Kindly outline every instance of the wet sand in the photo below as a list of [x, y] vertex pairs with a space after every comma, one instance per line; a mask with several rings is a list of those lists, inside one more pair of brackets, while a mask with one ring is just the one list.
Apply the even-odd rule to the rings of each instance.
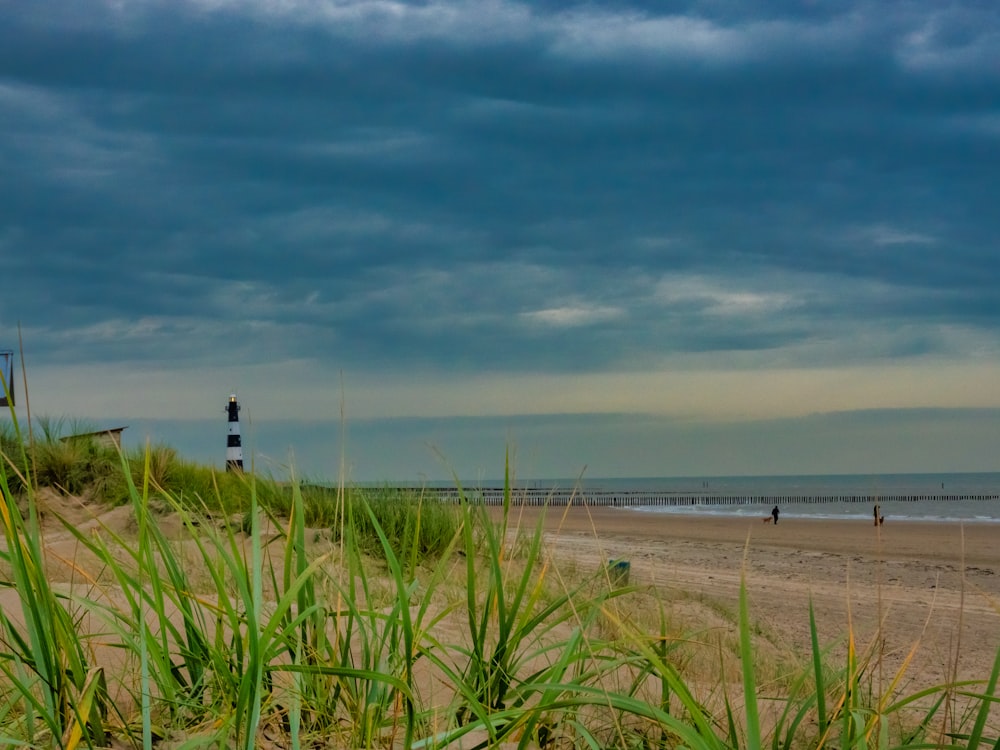
[[[630, 561], [631, 583], [674, 589], [715, 599], [734, 607], [744, 571], [754, 621], [792, 649], [805, 653], [809, 645], [809, 604], [812, 600], [822, 641], [829, 644], [853, 629], [859, 647], [871, 646], [882, 655], [885, 668], [895, 669], [918, 641], [918, 652], [906, 675], [924, 685], [949, 679], [957, 671], [958, 677], [987, 677], [1000, 643], [1000, 526], [989, 524], [930, 523], [887, 520], [880, 528], [870, 521], [781, 518], [777, 526], [761, 519], [691, 516], [619, 509], [551, 508], [543, 514], [547, 551], [555, 560], [571, 560], [577, 565], [598, 565], [613, 558]], [[535, 508], [513, 509], [521, 526], [533, 528], [542, 511]]]

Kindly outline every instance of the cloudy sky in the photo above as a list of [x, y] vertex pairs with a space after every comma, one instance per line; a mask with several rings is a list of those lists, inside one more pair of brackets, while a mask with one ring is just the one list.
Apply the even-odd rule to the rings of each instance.
[[32, 413], [128, 427], [127, 442], [168, 441], [192, 458], [223, 463], [228, 393], [239, 393], [247, 451], [270, 468], [296, 464], [303, 475], [382, 480], [498, 476], [509, 445], [521, 477], [630, 476], [998, 470], [1000, 435], [1000, 7], [993, 2], [724, 0], [677, 2], [537, 0], [0, 0], [0, 246], [5, 282], [0, 299], [0, 348], [23, 348]]

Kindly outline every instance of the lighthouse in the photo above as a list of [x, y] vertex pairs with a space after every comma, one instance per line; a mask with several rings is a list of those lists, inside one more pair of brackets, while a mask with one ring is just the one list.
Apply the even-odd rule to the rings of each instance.
[[235, 394], [231, 394], [227, 405], [228, 421], [228, 430], [226, 454], [226, 471], [243, 471], [243, 462], [239, 416], [240, 408]]

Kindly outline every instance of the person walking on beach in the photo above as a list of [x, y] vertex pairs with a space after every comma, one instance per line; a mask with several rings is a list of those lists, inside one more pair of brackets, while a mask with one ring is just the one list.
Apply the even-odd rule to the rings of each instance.
[[884, 516], [880, 516], [880, 507], [876, 504], [874, 507], [874, 524], [876, 527], [881, 525], [884, 521]]
[[773, 520], [774, 525], [777, 525], [779, 516], [779, 509], [777, 505], [772, 509], [771, 513]]

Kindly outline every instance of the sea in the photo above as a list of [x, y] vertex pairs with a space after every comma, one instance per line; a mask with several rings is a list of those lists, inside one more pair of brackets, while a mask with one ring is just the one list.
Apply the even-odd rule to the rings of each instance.
[[[584, 493], [612, 493], [626, 498], [631, 493], [654, 493], [694, 497], [705, 501], [676, 505], [644, 505], [635, 507], [649, 513], [712, 516], [738, 516], [755, 517], [767, 513], [777, 504], [782, 518], [848, 519], [872, 519], [875, 501], [885, 519], [923, 521], [953, 521], [971, 523], [1000, 523], [1000, 472], [982, 473], [932, 473], [886, 474], [645, 478], [595, 478], [522, 481], [516, 486], [535, 490], [579, 488]], [[851, 498], [819, 502], [797, 502], [794, 498]], [[712, 502], [713, 498], [740, 498], [739, 502]], [[626, 499], [618, 507], [630, 507]]]

